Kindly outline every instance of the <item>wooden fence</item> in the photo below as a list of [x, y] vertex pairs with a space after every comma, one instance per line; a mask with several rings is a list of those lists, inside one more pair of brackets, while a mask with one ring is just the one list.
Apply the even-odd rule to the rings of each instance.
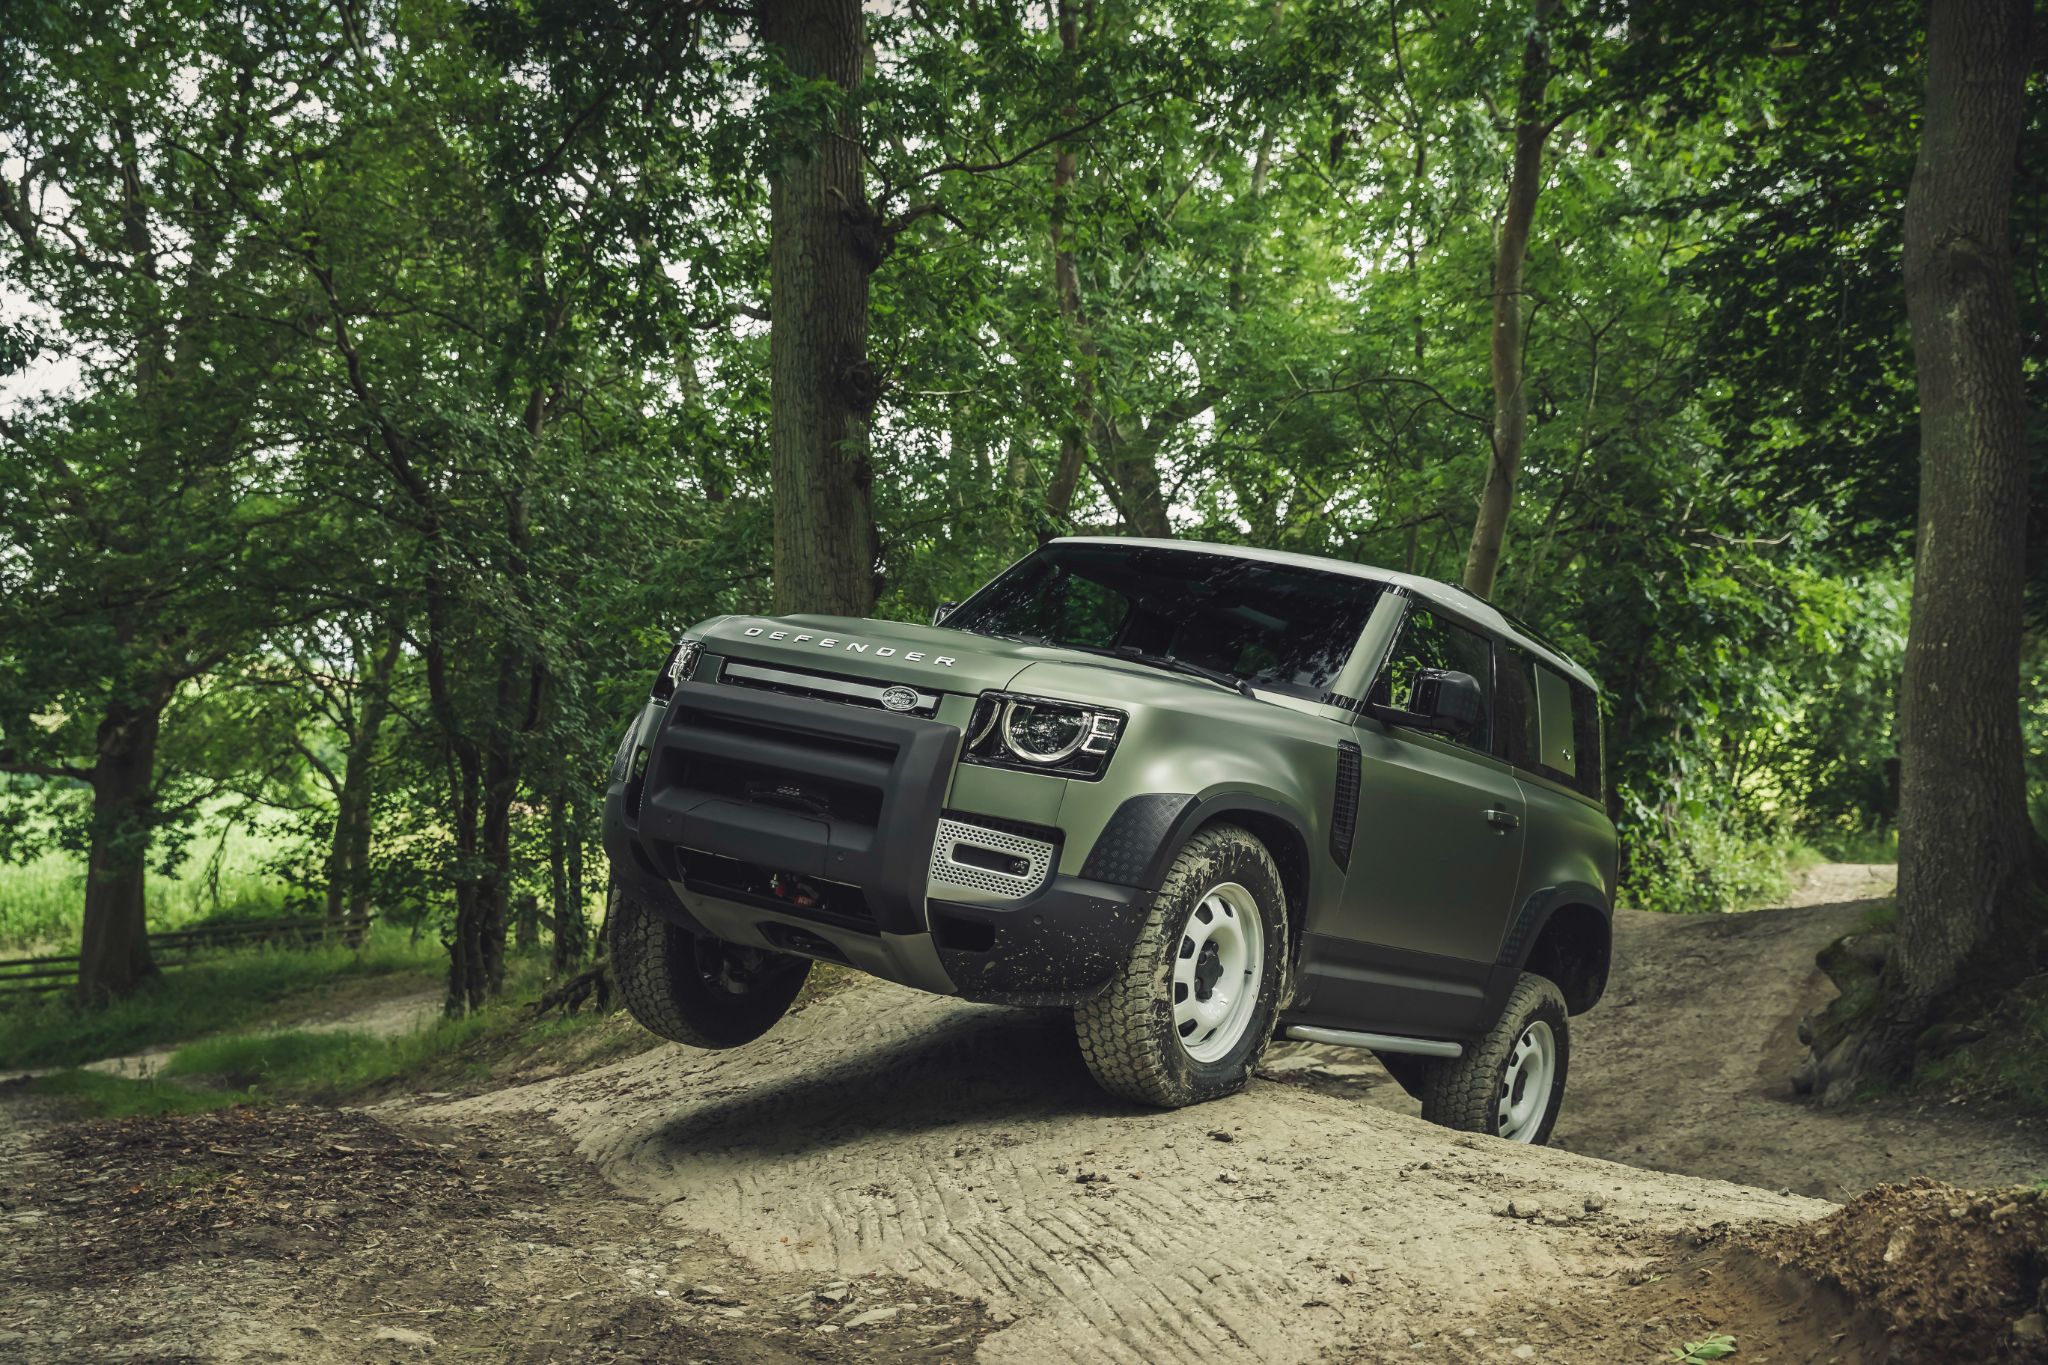
[[[213, 922], [185, 929], [150, 934], [150, 946], [160, 968], [184, 966], [206, 955], [234, 948], [262, 945], [302, 947], [338, 939], [352, 946], [359, 942], [365, 926], [360, 922], [332, 921], [321, 915], [296, 918]], [[76, 982], [79, 958], [76, 953], [0, 960], [0, 995], [43, 993], [70, 989]]]

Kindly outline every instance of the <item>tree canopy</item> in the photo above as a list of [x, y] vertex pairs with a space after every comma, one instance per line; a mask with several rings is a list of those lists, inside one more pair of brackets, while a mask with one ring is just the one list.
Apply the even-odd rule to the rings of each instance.
[[[852, 66], [813, 60], [798, 4], [583, 6], [556, 0], [183, 0], [167, 6], [16, 4], [0, 49], [0, 855], [28, 856], [53, 837], [90, 858], [85, 989], [122, 992], [147, 973], [144, 882], [222, 811], [275, 811], [294, 831], [283, 869], [314, 899], [438, 925], [452, 946], [451, 1007], [475, 1006], [497, 989], [510, 900], [523, 885], [580, 923], [598, 879], [572, 889], [560, 869], [588, 843], [617, 731], [681, 626], [722, 610], [828, 608], [919, 619], [1050, 535], [1086, 529], [1264, 544], [1470, 582], [1481, 496], [1507, 477], [1484, 591], [1580, 657], [1607, 684], [1607, 761], [1630, 901], [1655, 908], [1717, 909], [1755, 894], [1794, 838], [1840, 849], [1888, 834], [1895, 816], [1893, 705], [1906, 629], [1919, 427], [1899, 253], [1925, 73], [1921, 6], [1624, 6], [1603, 0], [911, 1], [867, 15]], [[792, 350], [803, 244], [777, 236], [775, 205], [806, 195], [837, 213], [848, 290], [831, 364]], [[2045, 182], [2021, 176], [2012, 214], [2022, 330], [2040, 330]], [[2031, 87], [2019, 136], [2022, 165], [2039, 165], [2048, 123]], [[2039, 410], [2042, 363], [2024, 358], [2027, 411]]]

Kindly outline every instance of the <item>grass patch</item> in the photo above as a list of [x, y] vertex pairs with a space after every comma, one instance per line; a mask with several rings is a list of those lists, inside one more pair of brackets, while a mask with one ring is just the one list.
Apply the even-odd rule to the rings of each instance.
[[1834, 829], [1811, 831], [1806, 836], [1811, 850], [1819, 861], [1858, 864], [1878, 864], [1895, 863], [1898, 858], [1898, 834], [1895, 828], [1859, 828], [1851, 830]]
[[511, 1023], [503, 1007], [457, 1020], [443, 1020], [415, 1033], [386, 1038], [350, 1031], [290, 1031], [206, 1039], [182, 1048], [170, 1058], [159, 1074], [167, 1079], [203, 1076], [217, 1078], [229, 1085], [272, 1097], [331, 1097], [357, 1093], [425, 1069], [462, 1051], [472, 1042]]
[[[147, 923], [159, 930], [181, 928], [205, 920], [271, 917], [287, 911], [288, 889], [271, 868], [281, 847], [277, 835], [238, 822], [217, 833], [193, 840], [173, 875], [152, 866], [145, 881]], [[0, 946], [17, 953], [61, 945], [75, 945], [82, 915], [86, 869], [82, 856], [53, 847], [24, 865], [0, 865]]]
[[79, 1069], [38, 1077], [27, 1085], [32, 1092], [59, 1100], [64, 1108], [82, 1116], [121, 1118], [147, 1114], [200, 1112], [249, 1101], [249, 1095], [222, 1089], [198, 1089], [156, 1080], [138, 1080]]
[[445, 969], [445, 953], [435, 941], [410, 942], [401, 932], [371, 933], [359, 949], [336, 944], [303, 949], [257, 948], [230, 953], [167, 971], [129, 999], [86, 1010], [57, 997], [0, 1006], [0, 1068], [70, 1066], [229, 1029], [272, 1012], [281, 1001], [315, 1004], [339, 982], [407, 972], [419, 976], [423, 987], [437, 982]]
[[382, 1038], [359, 1031], [286, 1030], [202, 1039], [177, 1050], [153, 1079], [142, 1081], [72, 1070], [28, 1082], [30, 1091], [59, 1098], [75, 1117], [104, 1117], [206, 1109], [239, 1103], [364, 1100], [399, 1091], [468, 1090], [583, 1069], [645, 1050], [655, 1041], [620, 1013], [531, 1018], [529, 992], [461, 1019], [443, 1019], [408, 1034]]

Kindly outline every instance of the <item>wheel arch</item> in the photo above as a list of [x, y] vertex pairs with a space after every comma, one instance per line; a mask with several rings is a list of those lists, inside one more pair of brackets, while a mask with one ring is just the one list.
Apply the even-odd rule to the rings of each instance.
[[1312, 875], [1310, 862], [1308, 836], [1291, 813], [1274, 803], [1225, 805], [1220, 803], [1215, 807], [1198, 807], [1202, 817], [1197, 825], [1173, 845], [1175, 850], [1200, 830], [1220, 825], [1236, 825], [1246, 830], [1268, 850], [1279, 873], [1286, 902], [1289, 960], [1298, 956], [1307, 917]]
[[[1336, 879], [1320, 875], [1313, 853], [1315, 842], [1302, 813], [1285, 803], [1263, 794], [1241, 790], [1224, 790], [1195, 795], [1136, 797], [1124, 804], [1131, 809], [1131, 833], [1122, 840], [1105, 839], [1104, 843], [1119, 844], [1118, 857], [1130, 858], [1133, 842], [1149, 845], [1141, 873], [1133, 880], [1145, 890], [1157, 892], [1177, 854], [1196, 833], [1215, 824], [1237, 824], [1259, 839], [1275, 860], [1286, 899], [1291, 952], [1298, 952], [1303, 931], [1311, 916], [1311, 908]], [[1111, 870], [1091, 855], [1084, 877], [1097, 867]], [[1137, 874], [1137, 868], [1126, 861], [1118, 870]]]
[[1536, 892], [1524, 905], [1501, 953], [1501, 974], [1509, 983], [1526, 970], [1552, 980], [1563, 994], [1571, 1014], [1580, 1014], [1593, 1007], [1604, 993], [1612, 963], [1612, 908], [1598, 888], [1584, 883], [1565, 883]]

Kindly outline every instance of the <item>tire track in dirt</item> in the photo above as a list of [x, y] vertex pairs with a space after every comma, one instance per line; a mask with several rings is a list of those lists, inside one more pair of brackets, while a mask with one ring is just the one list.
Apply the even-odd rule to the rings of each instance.
[[878, 1272], [987, 1302], [1004, 1329], [982, 1343], [985, 1361], [1305, 1360], [1433, 1346], [1406, 1359], [1492, 1359], [1501, 1347], [1459, 1334], [1522, 1296], [1610, 1295], [1668, 1247], [1672, 1234], [1726, 1220], [1802, 1218], [1825, 1210], [1815, 1202], [1454, 1134], [1349, 1100], [1256, 1081], [1248, 1094], [1177, 1112], [1145, 1111], [1107, 1098], [1090, 1082], [1071, 1034], [1024, 1013], [969, 1006], [865, 980], [802, 1010], [753, 1047], [717, 1054], [665, 1047], [604, 1069], [422, 1111], [435, 1119], [536, 1111], [562, 1130], [616, 1187], [664, 1206], [666, 1219], [716, 1237], [761, 1271], [833, 1278]]

